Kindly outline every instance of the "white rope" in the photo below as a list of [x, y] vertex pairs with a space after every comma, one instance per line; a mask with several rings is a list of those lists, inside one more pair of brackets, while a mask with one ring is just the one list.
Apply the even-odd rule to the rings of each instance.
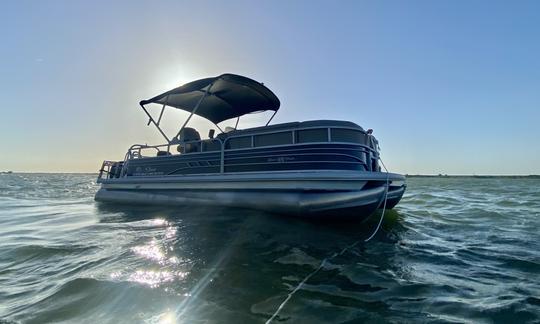
[[315, 274], [321, 269], [323, 268], [326, 262], [329, 258], [325, 258], [327, 259], [324, 259], [316, 270], [312, 272], [307, 276], [296, 286], [294, 290], [289, 293], [286, 298], [279, 306], [271, 318], [270, 318], [265, 322], [266, 324], [271, 323], [285, 305], [291, 298], [293, 294], [297, 292], [307, 280]]
[[[339, 253], [335, 253], [328, 257], [322, 260], [318, 268], [309, 274], [289, 293], [285, 299], [279, 306], [274, 313], [265, 323], [266, 324], [271, 323], [296, 292], [314, 275], [324, 267], [327, 261], [331, 260], [337, 256], [344, 254], [345, 252], [354, 247], [363, 240], [358, 240], [342, 249]], [[386, 187], [384, 197], [384, 201], [380, 219], [377, 226], [375, 230], [364, 242], [368, 242], [370, 240], [376, 235], [379, 230], [383, 220], [386, 208], [387, 199], [388, 195], [389, 183], [389, 174], [388, 170], [379, 156], [379, 159], [385, 170], [387, 174], [386, 181]]]
[[385, 191], [383, 207], [380, 219], [376, 229], [375, 230], [370, 237], [369, 237], [363, 242], [367, 242], [370, 240], [375, 236], [379, 229], [382, 223], [384, 216], [386, 208], [387, 199], [389, 187], [389, 173], [381, 158], [380, 160], [380, 156], [379, 159], [385, 170], [387, 175], [386, 180], [386, 187]]

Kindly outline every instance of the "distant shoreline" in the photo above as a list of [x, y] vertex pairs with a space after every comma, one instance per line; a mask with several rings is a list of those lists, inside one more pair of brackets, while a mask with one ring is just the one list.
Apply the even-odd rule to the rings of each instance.
[[540, 175], [423, 175], [417, 174], [413, 175], [407, 174], [405, 176], [408, 178], [521, 178], [536, 179], [540, 179]]

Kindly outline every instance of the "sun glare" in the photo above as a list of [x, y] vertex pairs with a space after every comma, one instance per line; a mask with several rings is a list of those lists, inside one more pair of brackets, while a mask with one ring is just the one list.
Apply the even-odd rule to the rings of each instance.
[[206, 77], [206, 75], [184, 64], [175, 64], [177, 65], [167, 66], [167, 67], [158, 69], [153, 78], [153, 83], [149, 83], [155, 85], [156, 94], [170, 90], [185, 84], [191, 81]]
[[172, 324], [176, 323], [176, 317], [174, 313], [172, 312], [167, 312], [167, 313], [163, 315], [160, 319], [160, 324]]

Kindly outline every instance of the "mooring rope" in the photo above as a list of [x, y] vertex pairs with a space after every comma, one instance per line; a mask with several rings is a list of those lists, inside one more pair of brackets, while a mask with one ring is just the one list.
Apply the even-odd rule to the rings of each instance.
[[385, 170], [387, 175], [386, 180], [386, 187], [385, 191], [383, 207], [380, 219], [378, 224], [375, 230], [370, 237], [369, 237], [363, 242], [367, 242], [370, 240], [375, 236], [379, 229], [382, 223], [384, 216], [386, 208], [388, 192], [389, 188], [389, 174], [388, 170], [381, 159], [379, 157], [379, 159]]
[[[326, 262], [334, 258], [343, 254], [347, 251], [355, 246], [362, 241], [361, 239], [356, 241], [342, 249], [339, 253], [337, 252], [333, 253], [330, 257], [323, 259], [319, 266], [315, 270], [310, 273], [289, 293], [285, 299], [279, 306], [273, 314], [265, 323], [268, 324], [272, 322], [278, 315], [279, 313], [297, 291], [314, 275], [318, 272], [325, 266]], [[368, 242], [376, 235], [379, 230], [383, 220], [386, 208], [389, 186], [389, 172], [385, 165], [379, 156], [379, 159], [385, 170], [387, 175], [386, 180], [386, 185], [384, 197], [384, 201], [380, 219], [376, 228], [373, 232], [367, 239], [363, 240], [363, 242]]]

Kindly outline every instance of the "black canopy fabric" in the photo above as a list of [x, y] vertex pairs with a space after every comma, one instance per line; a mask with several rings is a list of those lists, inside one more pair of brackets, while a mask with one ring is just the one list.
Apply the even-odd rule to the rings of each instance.
[[274, 93], [262, 84], [249, 78], [238, 75], [230, 74], [224, 74], [217, 77], [200, 79], [171, 90], [150, 99], [141, 101], [140, 104], [145, 105], [151, 103], [163, 104], [190, 112], [192, 112], [201, 98], [205, 95], [206, 91], [209, 89], [207, 96], [203, 99], [195, 113], [195, 114], [205, 118], [217, 124], [225, 120], [241, 116], [253, 112], [270, 110], [277, 111], [280, 106], [280, 102]]

